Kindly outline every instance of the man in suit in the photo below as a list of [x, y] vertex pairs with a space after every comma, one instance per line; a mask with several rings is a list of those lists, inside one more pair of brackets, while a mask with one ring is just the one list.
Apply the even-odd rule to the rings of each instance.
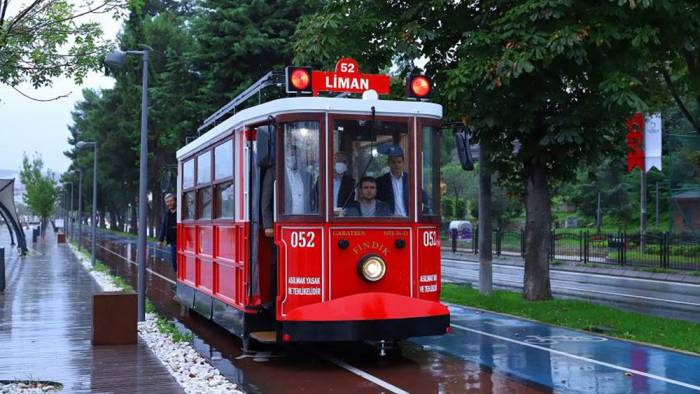
[[294, 145], [290, 145], [286, 152], [285, 160], [284, 213], [290, 215], [301, 215], [314, 213], [317, 209], [315, 202], [313, 183], [311, 174], [303, 168], [302, 163], [298, 155], [299, 149]]
[[333, 191], [333, 199], [334, 203], [333, 208], [346, 208], [354, 199], [354, 192], [353, 190], [355, 181], [347, 171], [348, 167], [348, 158], [346, 153], [342, 151], [338, 151], [334, 155]]
[[409, 208], [408, 202], [409, 198], [409, 182], [408, 175], [404, 170], [404, 157], [403, 152], [400, 146], [391, 146], [388, 151], [388, 163], [390, 168], [390, 172], [377, 178], [377, 198], [389, 205], [391, 215], [404, 217], [408, 216]]
[[375, 217], [383, 217], [391, 215], [389, 206], [383, 202], [376, 199], [377, 191], [377, 182], [375, 178], [371, 177], [363, 177], [360, 181], [358, 189], [358, 201], [354, 201], [349, 204], [347, 209], [346, 216]]

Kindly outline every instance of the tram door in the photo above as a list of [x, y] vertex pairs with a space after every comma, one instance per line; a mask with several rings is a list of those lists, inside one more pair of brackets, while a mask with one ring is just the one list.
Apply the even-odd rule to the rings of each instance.
[[273, 209], [273, 192], [275, 169], [274, 165], [275, 149], [274, 138], [276, 128], [272, 124], [257, 127], [254, 140], [250, 141], [251, 165], [249, 190], [251, 191], [249, 200], [251, 216], [250, 256], [251, 260], [249, 295], [252, 302], [261, 304], [263, 309], [274, 316], [275, 282], [276, 262], [273, 238], [265, 235], [265, 227], [272, 227]]

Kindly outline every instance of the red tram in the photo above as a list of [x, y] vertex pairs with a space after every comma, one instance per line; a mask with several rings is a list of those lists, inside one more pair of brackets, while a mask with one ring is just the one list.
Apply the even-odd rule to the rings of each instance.
[[[377, 92], [387, 94], [389, 85], [387, 76], [360, 74], [355, 61], [342, 58], [333, 74], [302, 68], [287, 68], [284, 74], [270, 73], [205, 121], [201, 129], [214, 127], [178, 151], [178, 191], [177, 301], [244, 339], [252, 338], [264, 342], [396, 340], [408, 337], [445, 334], [450, 328], [449, 310], [439, 302], [440, 289], [439, 188], [439, 143], [442, 106], [419, 99], [429, 93], [429, 78], [412, 77], [408, 95], [419, 98], [411, 101], [379, 100]], [[262, 89], [280, 84], [296, 95], [262, 102]], [[363, 93], [363, 98], [315, 97], [321, 91]], [[243, 102], [258, 99], [259, 104], [236, 112]], [[315, 93], [310, 97], [299, 93]]]

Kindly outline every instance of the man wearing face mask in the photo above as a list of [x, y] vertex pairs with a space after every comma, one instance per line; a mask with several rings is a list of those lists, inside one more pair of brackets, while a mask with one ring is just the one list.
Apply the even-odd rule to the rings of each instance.
[[342, 151], [337, 151], [334, 156], [333, 194], [334, 208], [345, 208], [354, 198], [354, 193], [353, 189], [354, 185], [354, 180], [351, 175], [347, 173], [348, 158], [346, 153]]
[[301, 167], [299, 157], [299, 150], [296, 145], [292, 145], [286, 150], [285, 161], [285, 167], [286, 183], [284, 188], [285, 196], [285, 201], [284, 214], [299, 215], [314, 213], [312, 211], [311, 197], [313, 193], [312, 186], [311, 174]]

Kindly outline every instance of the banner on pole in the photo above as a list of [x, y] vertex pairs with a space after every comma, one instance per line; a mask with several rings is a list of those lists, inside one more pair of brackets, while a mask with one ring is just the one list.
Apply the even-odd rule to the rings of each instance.
[[635, 167], [643, 171], [645, 170], [644, 139], [644, 116], [640, 113], [636, 113], [626, 121], [627, 129], [626, 141], [627, 149], [627, 172], [631, 172]]
[[648, 172], [654, 167], [661, 171], [662, 169], [662, 121], [661, 116], [658, 112], [654, 114], [651, 114], [646, 117], [644, 127], [644, 153], [645, 171]]

